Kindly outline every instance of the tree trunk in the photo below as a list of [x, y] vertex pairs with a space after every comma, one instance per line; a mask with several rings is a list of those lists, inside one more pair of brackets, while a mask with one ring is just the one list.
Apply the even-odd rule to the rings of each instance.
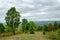
[[15, 35], [15, 31], [14, 24], [14, 19], [13, 21], [13, 25], [12, 29], [13, 35]]
[[12, 30], [14, 36], [15, 34], [15, 28], [13, 26]]

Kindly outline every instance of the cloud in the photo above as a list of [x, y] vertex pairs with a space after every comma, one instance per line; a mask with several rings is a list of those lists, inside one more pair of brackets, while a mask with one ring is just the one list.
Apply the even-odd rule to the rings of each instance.
[[60, 20], [60, 0], [37, 0], [39, 1], [35, 0], [0, 0], [0, 12], [1, 18], [0, 16], [1, 20], [5, 20], [2, 18], [5, 18], [6, 14], [6, 13], [8, 10], [9, 9], [14, 6], [15, 8], [16, 6], [17, 11], [19, 11], [21, 15], [21, 19], [25, 18], [29, 20], [38, 20], [36, 21], [41, 20], [48, 20], [46, 19], [51, 20], [52, 19], [53, 20], [57, 20], [55, 19]]

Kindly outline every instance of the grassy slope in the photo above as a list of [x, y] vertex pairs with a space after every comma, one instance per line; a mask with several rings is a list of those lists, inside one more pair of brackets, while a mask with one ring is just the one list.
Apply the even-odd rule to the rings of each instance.
[[36, 34], [20, 34], [7, 37], [1, 37], [0, 40], [49, 40], [46, 36], [45, 34], [45, 36], [41, 33], [43, 32], [36, 32]]

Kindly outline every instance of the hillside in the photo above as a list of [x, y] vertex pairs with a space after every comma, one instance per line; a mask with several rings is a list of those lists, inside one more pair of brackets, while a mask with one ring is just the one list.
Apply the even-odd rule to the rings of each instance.
[[1, 37], [0, 40], [51, 40], [47, 38], [47, 35], [44, 36], [42, 33], [43, 32], [36, 32], [36, 34], [22, 34], [14, 35], [6, 37]]
[[[45, 24], [52, 23], [52, 25], [55, 21], [36, 21], [34, 22], [39, 26]], [[56, 21], [57, 23], [59, 23], [60, 21]]]

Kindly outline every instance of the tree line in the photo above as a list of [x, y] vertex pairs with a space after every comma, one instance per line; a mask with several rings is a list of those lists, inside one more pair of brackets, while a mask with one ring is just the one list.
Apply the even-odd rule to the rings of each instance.
[[45, 32], [49, 31], [47, 32], [52, 31], [54, 31], [58, 29], [60, 29], [60, 23], [54, 22], [53, 24], [49, 23], [48, 25], [45, 24], [41, 26], [36, 25], [34, 21], [28, 21], [28, 20], [24, 18], [23, 20], [22, 18], [22, 22], [20, 22], [20, 18], [21, 16], [19, 12], [17, 11], [15, 7], [11, 7], [7, 12], [5, 18], [6, 24], [7, 24], [5, 28], [4, 26], [1, 22], [0, 25], [0, 33], [6, 32], [6, 29], [9, 33], [11, 31], [13, 34], [14, 36], [16, 33], [16, 28], [20, 27], [19, 26], [20, 23], [21, 25], [22, 31], [23, 33], [27, 33], [34, 34], [36, 30], [37, 31], [43, 31], [44, 35], [45, 33]]

